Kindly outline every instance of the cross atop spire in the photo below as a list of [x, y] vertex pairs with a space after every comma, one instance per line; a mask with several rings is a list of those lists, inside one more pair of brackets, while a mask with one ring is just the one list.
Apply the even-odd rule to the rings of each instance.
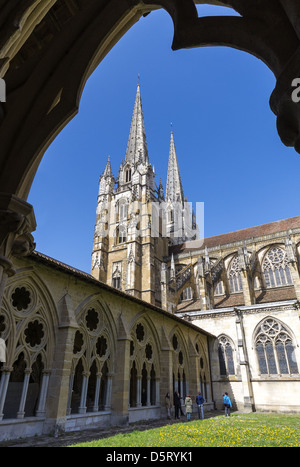
[[138, 83], [134, 107], [130, 130], [126, 153], [125, 160], [125, 164], [127, 163], [134, 164], [139, 162], [145, 163], [149, 163], [147, 146], [146, 139], [142, 106], [140, 90], [140, 84]]
[[166, 201], [179, 202], [184, 203], [184, 196], [180, 174], [178, 164], [174, 140], [173, 131], [171, 131], [170, 147], [169, 154], [168, 168], [166, 189], [165, 193], [165, 197]]

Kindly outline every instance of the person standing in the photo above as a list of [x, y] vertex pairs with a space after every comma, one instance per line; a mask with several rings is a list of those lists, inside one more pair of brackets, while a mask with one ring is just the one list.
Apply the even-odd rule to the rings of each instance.
[[201, 418], [204, 419], [204, 410], [203, 405], [205, 401], [205, 400], [201, 394], [200, 391], [196, 397], [196, 401], [198, 409], [198, 417], [200, 420], [200, 416], [201, 414]]
[[187, 395], [185, 399], [185, 404], [187, 420], [189, 421], [191, 420], [191, 416], [193, 405], [192, 400], [190, 396], [191, 395]]
[[165, 397], [165, 405], [167, 412], [167, 418], [170, 419], [171, 419], [171, 402], [170, 395], [168, 392]]
[[232, 404], [227, 392], [225, 392], [225, 394], [223, 396], [223, 401], [225, 409], [225, 416], [230, 416], [230, 410], [232, 406]]
[[181, 404], [179, 394], [180, 393], [176, 392], [174, 394], [174, 401], [175, 415], [175, 419], [179, 419], [179, 409], [181, 408]]

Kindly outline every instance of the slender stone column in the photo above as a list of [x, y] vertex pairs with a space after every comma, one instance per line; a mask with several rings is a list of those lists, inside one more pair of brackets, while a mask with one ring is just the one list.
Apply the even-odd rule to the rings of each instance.
[[81, 392], [81, 396], [80, 405], [78, 411], [81, 414], [85, 414], [87, 409], [86, 403], [87, 397], [87, 393], [89, 377], [89, 373], [83, 373], [83, 379]]
[[156, 378], [155, 385], [155, 405], [160, 405], [160, 379], [158, 378]]
[[45, 409], [46, 399], [49, 382], [50, 372], [46, 372], [46, 370], [43, 375], [42, 382], [39, 399], [38, 406], [36, 413], [36, 416], [44, 416], [45, 414]]
[[147, 379], [147, 400], [146, 405], [149, 406], [151, 405], [150, 396], [150, 386], [151, 380], [149, 376]]
[[20, 419], [24, 418], [25, 412], [25, 406], [27, 395], [30, 377], [31, 371], [32, 370], [29, 369], [25, 370], [25, 376], [22, 391], [21, 399], [18, 412], [17, 413], [17, 418]]
[[95, 412], [99, 411], [99, 399], [100, 391], [101, 381], [102, 373], [100, 372], [101, 373], [97, 373], [96, 387], [95, 392], [94, 404], [93, 408], [93, 412]]
[[136, 405], [137, 407], [141, 407], [142, 403], [141, 405], [141, 391], [142, 383], [141, 385], [142, 381], [141, 376], [137, 376], [137, 400]]
[[2, 373], [0, 383], [0, 421], [2, 420], [4, 415], [3, 412], [6, 397], [8, 386], [9, 381], [12, 369], [13, 368], [7, 368], [2, 371]]
[[112, 378], [113, 374], [111, 373], [110, 372], [107, 376], [107, 382], [106, 399], [104, 409], [106, 410], [110, 410], [111, 406], [112, 385]]

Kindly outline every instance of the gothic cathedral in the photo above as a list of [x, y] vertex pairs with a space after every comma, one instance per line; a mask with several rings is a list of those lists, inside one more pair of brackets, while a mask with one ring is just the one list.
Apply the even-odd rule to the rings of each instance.
[[169, 246], [181, 243], [194, 238], [197, 234], [193, 213], [184, 196], [172, 131], [171, 135], [166, 190], [165, 196], [161, 179], [158, 188], [155, 183], [155, 171], [149, 160], [141, 99], [140, 86], [138, 84], [125, 159], [121, 161], [117, 178], [113, 175], [109, 157], [103, 174], [100, 176], [92, 259], [91, 275], [97, 279], [157, 306], [166, 306], [166, 290], [160, 284], [175, 276], [175, 268], [173, 263], [168, 274], [168, 265], [163, 261], [169, 256]]

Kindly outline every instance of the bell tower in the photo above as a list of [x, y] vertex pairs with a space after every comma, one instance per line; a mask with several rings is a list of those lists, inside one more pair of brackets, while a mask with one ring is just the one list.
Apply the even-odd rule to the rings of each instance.
[[159, 235], [152, 236], [151, 232], [152, 214], [152, 203], [158, 203], [163, 196], [163, 188], [161, 182], [158, 191], [155, 184], [155, 172], [149, 161], [140, 89], [138, 84], [125, 157], [121, 162], [117, 179], [113, 175], [109, 158], [102, 176], [99, 180], [99, 190], [97, 206], [92, 256], [91, 274], [97, 279], [153, 304], [160, 306], [161, 302], [160, 274], [163, 257], [168, 256], [168, 239]]

